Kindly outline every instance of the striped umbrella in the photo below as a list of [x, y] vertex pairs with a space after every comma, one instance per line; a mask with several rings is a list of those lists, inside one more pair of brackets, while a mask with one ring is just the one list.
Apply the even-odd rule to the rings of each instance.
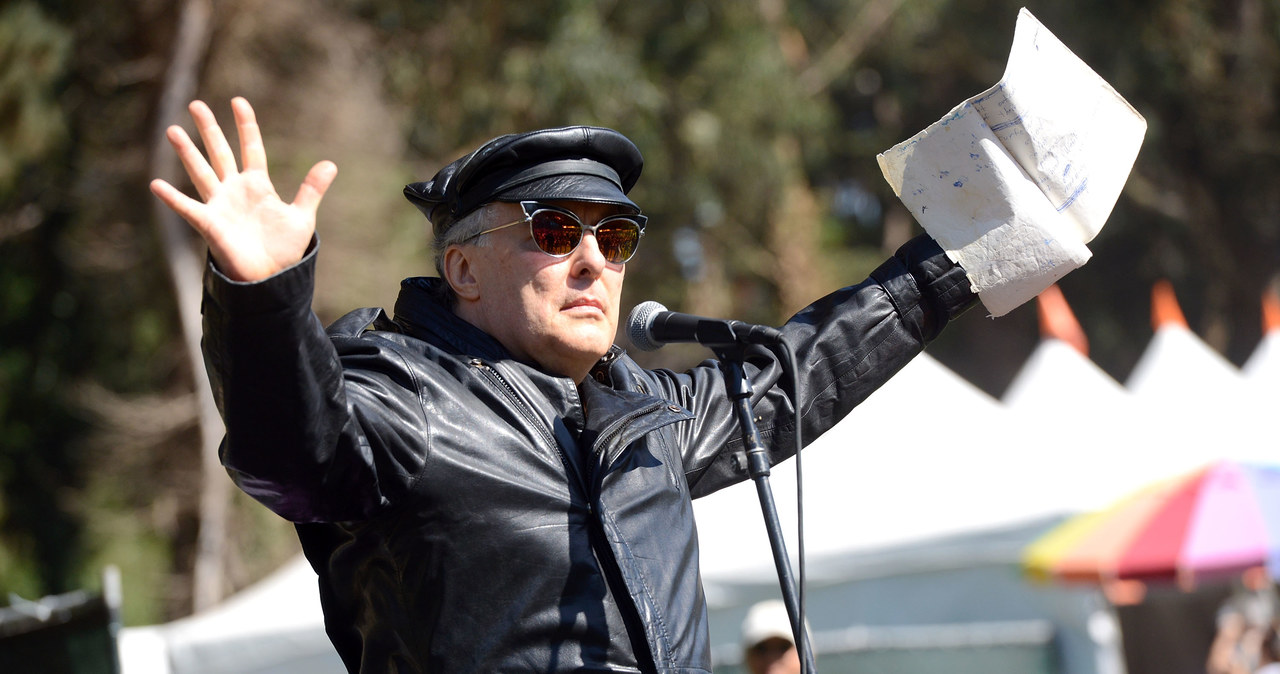
[[1265, 569], [1272, 578], [1280, 578], [1280, 466], [1242, 463], [1223, 460], [1141, 490], [1106, 509], [1073, 517], [1040, 537], [1024, 551], [1024, 568], [1035, 578], [1108, 584], [1114, 581], [1174, 582], [1187, 589], [1206, 579], [1230, 577], [1254, 569]]

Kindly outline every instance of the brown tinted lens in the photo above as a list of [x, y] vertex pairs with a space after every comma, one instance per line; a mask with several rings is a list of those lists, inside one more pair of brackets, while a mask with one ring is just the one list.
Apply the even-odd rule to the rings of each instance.
[[606, 260], [612, 263], [627, 262], [635, 252], [639, 237], [639, 225], [634, 221], [627, 219], [617, 219], [600, 223], [595, 233], [596, 241], [602, 254]]
[[534, 240], [543, 251], [554, 256], [565, 256], [572, 252], [582, 239], [582, 228], [580, 223], [570, 215], [555, 211], [543, 210], [534, 213], [531, 222], [531, 229]]

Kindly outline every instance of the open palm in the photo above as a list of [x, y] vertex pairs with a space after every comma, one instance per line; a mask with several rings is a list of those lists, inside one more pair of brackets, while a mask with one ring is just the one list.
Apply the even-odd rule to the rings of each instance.
[[338, 168], [330, 161], [321, 161], [311, 168], [291, 203], [285, 203], [276, 192], [268, 174], [265, 150], [253, 110], [245, 99], [237, 97], [231, 101], [239, 139], [242, 168], [238, 168], [233, 152], [209, 107], [201, 101], [194, 101], [189, 107], [207, 154], [207, 159], [181, 127], [173, 126], [167, 130], [167, 138], [175, 149], [202, 201], [189, 197], [165, 181], [157, 179], [150, 184], [152, 192], [182, 217], [203, 237], [218, 268], [232, 280], [257, 282], [299, 262], [314, 234], [316, 211], [321, 199], [336, 175]]

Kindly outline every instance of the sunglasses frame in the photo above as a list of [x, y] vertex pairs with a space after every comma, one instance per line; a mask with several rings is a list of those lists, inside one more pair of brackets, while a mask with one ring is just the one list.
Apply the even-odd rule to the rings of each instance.
[[[640, 240], [644, 235], [648, 217], [641, 214], [617, 214], [604, 217], [591, 226], [586, 225], [578, 215], [567, 209], [535, 201], [520, 201], [520, 205], [525, 212], [525, 216], [521, 219], [482, 231], [468, 238], [474, 239], [486, 234], [525, 223], [529, 223], [530, 235], [541, 252], [555, 258], [563, 258], [573, 254], [585, 238], [585, 233], [589, 231], [594, 236], [598, 236], [597, 231], [604, 224], [617, 220], [627, 220], [637, 225], [638, 232], [634, 248], [626, 258], [618, 261], [605, 259], [613, 264], [624, 264], [632, 258], [638, 249]], [[568, 216], [579, 225], [579, 240], [568, 252], [561, 254], [554, 254], [545, 250], [532, 230], [534, 216], [541, 211], [549, 211]]]

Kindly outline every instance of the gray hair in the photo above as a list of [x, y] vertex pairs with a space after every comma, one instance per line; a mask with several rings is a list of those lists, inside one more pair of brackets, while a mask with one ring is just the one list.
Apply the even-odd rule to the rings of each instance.
[[[463, 244], [490, 227], [495, 219], [495, 210], [491, 203], [482, 206], [471, 213], [456, 221], [432, 241], [433, 260], [437, 273], [442, 281], [437, 287], [439, 288], [438, 299], [447, 306], [456, 307], [457, 297], [444, 275], [443, 266], [444, 253], [452, 246]], [[484, 245], [487, 234], [476, 239], [476, 245]]]

